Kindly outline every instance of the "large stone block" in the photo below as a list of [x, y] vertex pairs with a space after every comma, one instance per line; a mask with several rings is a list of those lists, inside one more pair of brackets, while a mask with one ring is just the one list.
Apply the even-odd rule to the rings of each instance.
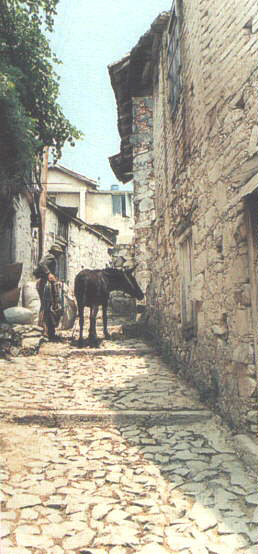
[[251, 312], [250, 308], [246, 308], [244, 309], [237, 309], [235, 312], [235, 331], [238, 335], [243, 336], [249, 335], [252, 331], [252, 321]]
[[244, 255], [242, 256], [236, 256], [232, 259], [232, 264], [229, 269], [226, 276], [226, 284], [227, 288], [231, 288], [235, 284], [248, 283], [249, 277], [248, 257]]
[[233, 350], [233, 354], [232, 357], [233, 361], [238, 362], [236, 363], [251, 364], [253, 361], [253, 349], [251, 345], [247, 343], [241, 343]]
[[204, 282], [204, 277], [203, 273], [201, 273], [192, 279], [191, 288], [190, 295], [191, 293], [191, 299], [193, 300], [202, 301]]
[[257, 388], [257, 380], [247, 375], [241, 375], [240, 374], [238, 384], [239, 382], [239, 395], [240, 397], [249, 398], [254, 394]]

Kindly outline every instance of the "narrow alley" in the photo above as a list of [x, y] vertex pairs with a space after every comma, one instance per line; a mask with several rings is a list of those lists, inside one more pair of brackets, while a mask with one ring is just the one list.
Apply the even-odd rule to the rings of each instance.
[[125, 338], [119, 326], [112, 326], [112, 341], [103, 341], [98, 349], [78, 349], [68, 332], [60, 343], [44, 342], [37, 356], [19, 357], [10, 362], [1, 360], [1, 390], [0, 403], [1, 425], [1, 498], [2, 505], [1, 554], [44, 554], [127, 554], [131, 553], [152, 554], [178, 553], [189, 554], [253, 554], [257, 552], [258, 495], [256, 479], [236, 455], [231, 435], [219, 418], [199, 402], [197, 392], [179, 379], [152, 348], [140, 340]]

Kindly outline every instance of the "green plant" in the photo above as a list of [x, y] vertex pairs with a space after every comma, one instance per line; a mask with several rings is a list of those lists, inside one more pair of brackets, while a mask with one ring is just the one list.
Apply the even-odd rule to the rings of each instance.
[[54, 17], [58, 0], [0, 0], [0, 200], [9, 199], [26, 185], [31, 183], [33, 168], [43, 154], [43, 147], [48, 146], [52, 152], [54, 160], [60, 159], [63, 144], [67, 141], [73, 146], [75, 140], [81, 138], [82, 134], [68, 121], [57, 101], [59, 92], [59, 78], [53, 67], [53, 63], [60, 63], [51, 51], [48, 41], [44, 32], [49, 32], [53, 30]]

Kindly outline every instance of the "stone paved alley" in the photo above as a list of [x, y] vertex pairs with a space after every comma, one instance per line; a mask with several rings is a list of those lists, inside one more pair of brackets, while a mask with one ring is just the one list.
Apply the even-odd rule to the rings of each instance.
[[162, 554], [176, 552], [187, 554], [257, 554], [258, 495], [255, 477], [243, 464], [234, 452], [230, 433], [222, 425], [220, 419], [199, 402], [197, 393], [177, 378], [151, 347], [138, 340], [126, 339], [115, 334], [112, 341], [104, 341], [98, 350], [86, 349], [79, 350], [67, 340], [57, 344], [43, 343], [39, 356], [21, 357], [11, 362], [1, 361], [1, 393], [0, 402], [1, 424], [1, 496], [2, 505], [1, 553], [96, 554]]

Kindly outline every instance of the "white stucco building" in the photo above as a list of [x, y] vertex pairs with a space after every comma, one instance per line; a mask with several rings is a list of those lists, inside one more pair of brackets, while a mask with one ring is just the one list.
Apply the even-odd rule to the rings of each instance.
[[127, 244], [132, 242], [133, 235], [134, 219], [132, 192], [128, 190], [119, 190], [118, 185], [113, 185], [110, 190], [99, 190], [97, 187], [97, 181], [81, 175], [70, 170], [58, 164], [54, 165], [50, 165], [48, 169], [48, 198], [59, 206], [77, 209], [76, 216], [89, 224], [104, 227], [104, 226], [118, 231], [116, 243], [121, 244]]

